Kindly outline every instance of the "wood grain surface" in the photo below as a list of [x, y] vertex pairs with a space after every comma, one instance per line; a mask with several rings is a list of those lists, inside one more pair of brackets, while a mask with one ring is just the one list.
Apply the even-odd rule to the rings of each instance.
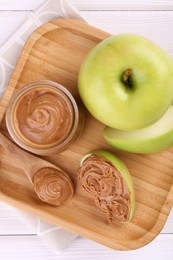
[[[31, 185], [20, 168], [20, 165], [16, 165], [15, 160], [10, 158], [10, 164], [8, 153], [4, 151], [2, 147], [0, 149], [1, 158], [0, 193], [1, 200], [14, 206], [37, 215], [42, 218], [55, 224], [60, 225], [74, 232], [87, 237], [114, 249], [125, 250], [137, 248], [145, 245], [155, 238], [162, 228], [167, 218], [173, 202], [173, 158], [172, 149], [153, 155], [142, 155], [123, 153], [109, 147], [103, 140], [102, 131], [104, 126], [85, 111], [85, 117], [86, 121], [84, 131], [80, 139], [66, 151], [60, 154], [48, 158], [48, 160], [60, 166], [69, 173], [75, 184], [76, 191], [73, 199], [67, 204], [61, 207], [52, 207], [40, 202], [35, 194]], [[25, 45], [23, 51], [9, 83], [9, 85], [0, 104], [0, 116], [4, 113], [14, 89], [32, 81], [46, 79], [53, 80], [67, 87], [73, 94], [76, 99], [79, 98], [77, 90], [77, 77], [80, 66], [84, 58], [90, 49], [94, 47], [97, 43], [109, 36], [109, 34], [99, 30], [84, 23], [67, 19], [61, 19], [46, 24], [33, 33]], [[114, 152], [126, 163], [132, 175], [135, 187], [136, 199], [136, 207], [135, 214], [131, 222], [127, 224], [114, 224], [108, 225], [104, 218], [96, 208], [91, 198], [82, 189], [78, 183], [76, 173], [81, 157], [90, 150], [104, 148]], [[2, 117], [1, 130], [5, 130], [4, 118]]]

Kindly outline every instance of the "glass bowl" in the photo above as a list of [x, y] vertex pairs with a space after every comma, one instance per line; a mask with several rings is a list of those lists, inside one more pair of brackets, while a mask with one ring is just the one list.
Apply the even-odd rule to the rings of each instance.
[[28, 84], [16, 90], [10, 101], [6, 111], [6, 123], [9, 133], [12, 138], [19, 146], [28, 151], [36, 154], [46, 156], [61, 152], [68, 148], [73, 143], [77, 140], [82, 131], [84, 124], [83, 110], [78, 108], [77, 103], [71, 93], [63, 86], [55, 82], [47, 80], [43, 80]]

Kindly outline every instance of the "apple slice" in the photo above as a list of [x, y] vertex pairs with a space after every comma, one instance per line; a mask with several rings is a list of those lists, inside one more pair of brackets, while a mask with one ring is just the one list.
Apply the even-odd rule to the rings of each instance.
[[135, 203], [135, 199], [133, 183], [131, 176], [127, 168], [123, 162], [117, 157], [113, 154], [104, 150], [96, 150], [87, 154], [82, 158], [80, 167], [78, 170], [78, 174], [79, 180], [81, 184], [86, 191], [91, 194], [94, 200], [97, 207], [107, 218], [111, 223], [113, 220], [121, 222], [125, 222], [129, 221], [132, 217], [134, 213]]
[[136, 130], [126, 131], [119, 130], [108, 127], [105, 128], [103, 134], [104, 132], [104, 137], [108, 144], [124, 151], [136, 153], [156, 153], [168, 148], [172, 146], [173, 144], [173, 106], [170, 106], [165, 114], [155, 123], [145, 128]]

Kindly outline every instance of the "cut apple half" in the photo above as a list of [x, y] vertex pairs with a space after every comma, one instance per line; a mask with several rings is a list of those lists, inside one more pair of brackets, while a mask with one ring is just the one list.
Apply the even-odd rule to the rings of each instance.
[[173, 106], [170, 106], [164, 115], [155, 123], [145, 128], [140, 129], [136, 130], [125, 131], [119, 130], [113, 128], [107, 127], [104, 130], [104, 137], [108, 144], [121, 150], [129, 152], [138, 153], [156, 153], [166, 149], [172, 146], [173, 144]]

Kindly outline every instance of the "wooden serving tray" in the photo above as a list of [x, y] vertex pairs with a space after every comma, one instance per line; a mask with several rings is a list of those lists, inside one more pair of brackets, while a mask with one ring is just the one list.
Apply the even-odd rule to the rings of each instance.
[[[60, 226], [112, 248], [122, 250], [127, 250], [141, 247], [153, 240], [162, 229], [167, 218], [173, 203], [173, 148], [154, 155], [142, 155], [125, 153], [117, 151], [106, 144], [103, 138], [102, 133], [104, 126], [85, 111], [85, 117], [86, 121], [84, 131], [80, 139], [66, 151], [51, 157], [47, 157], [48, 160], [60, 166], [69, 173], [75, 185], [75, 195], [71, 201], [65, 205], [58, 207], [50, 206], [40, 201], [37, 197], [31, 185], [20, 168], [15, 162], [1, 146], [0, 148], [0, 200], [25, 211], [36, 215], [48, 221]], [[55, 81], [67, 87], [72, 92], [76, 99], [78, 99], [77, 80], [78, 72], [81, 64], [84, 58], [91, 48], [110, 35], [83, 22], [67, 19], [60, 19], [48, 23], [37, 29], [30, 37], [26, 43], [13, 73], [6, 91], [0, 103], [0, 112], [1, 130], [6, 131], [4, 120], [4, 115], [6, 108], [14, 90], [29, 82], [46, 79]], [[122, 224], [108, 224], [102, 214], [97, 210], [92, 199], [81, 187], [78, 182], [76, 173], [81, 157], [86, 153], [94, 149], [102, 149], [106, 149], [115, 153], [126, 163], [132, 175], [135, 187], [136, 199], [136, 208], [134, 216], [130, 223]]]

